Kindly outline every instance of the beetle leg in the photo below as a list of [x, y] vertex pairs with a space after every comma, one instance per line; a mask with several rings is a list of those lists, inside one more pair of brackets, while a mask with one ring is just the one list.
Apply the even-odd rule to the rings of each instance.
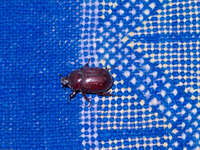
[[113, 66], [109, 68], [106, 67], [105, 69], [108, 71], [110, 71], [114, 68], [116, 68], [116, 65]]
[[75, 97], [77, 93], [77, 91], [73, 91], [70, 95], [69, 98], [71, 102], [71, 99]]
[[105, 91], [107, 92], [103, 92], [97, 93], [97, 95], [102, 96], [116, 96], [110, 93], [111, 92]]
[[90, 99], [85, 95], [87, 94], [82, 92], [82, 94], [85, 100], [88, 101], [89, 105], [87, 106], [90, 107], [91, 103]]
[[63, 76], [62, 74], [58, 74], [58, 75], [61, 79]]
[[106, 68], [107, 71], [111, 71], [111, 68]]

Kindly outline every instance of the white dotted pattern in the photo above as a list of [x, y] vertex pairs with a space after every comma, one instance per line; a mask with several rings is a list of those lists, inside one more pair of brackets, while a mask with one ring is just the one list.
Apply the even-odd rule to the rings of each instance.
[[[96, 66], [98, 66], [96, 51], [96, 38], [95, 40], [96, 34], [95, 35], [96, 27], [98, 23], [98, 6], [99, 4], [97, 0], [95, 2], [95, 3], [91, 0], [88, 2], [84, 1], [82, 5], [83, 9], [83, 13], [82, 20], [83, 18], [82, 25], [83, 25], [81, 39], [81, 46], [80, 44], [82, 56], [81, 57], [82, 63], [83, 65], [87, 63], [88, 59], [94, 58], [94, 61], [91, 62]], [[96, 139], [98, 135], [96, 126], [97, 124], [96, 119], [97, 121], [97, 107], [98, 97], [95, 97], [95, 105], [93, 102], [92, 105], [93, 111], [87, 108], [88, 102], [87, 104], [84, 98], [82, 98], [83, 104], [81, 114], [81, 124], [83, 127], [81, 131], [82, 133], [81, 137], [83, 138], [82, 144], [85, 148], [86, 144], [91, 145], [89, 146], [95, 145], [95, 150], [98, 150], [98, 140], [92, 141], [92, 138]], [[91, 9], [87, 10], [86, 7], [87, 5], [90, 9], [92, 6], [96, 6], [94, 10]], [[91, 123], [92, 116], [93, 116], [95, 121]], [[84, 125], [88, 125], [89, 127], [87, 130]], [[92, 125], [94, 125], [94, 128], [91, 128]], [[88, 140], [87, 141], [84, 139], [88, 138]], [[89, 15], [85, 14], [89, 13]], [[94, 25], [94, 27], [90, 26]], [[89, 148], [92, 150], [94, 149]]]
[[[120, 71], [127, 69], [122, 73], [126, 81], [130, 81], [130, 84], [137, 86], [135, 89], [141, 92], [144, 96], [150, 100], [149, 103], [152, 107], [156, 107], [162, 112], [166, 115], [167, 119], [165, 117], [164, 120], [170, 120], [170, 123], [165, 125], [168, 129], [170, 135], [165, 135], [170, 141], [161, 145], [170, 149], [178, 148], [180, 144], [184, 145], [186, 150], [188, 146], [192, 146], [197, 143], [195, 139], [199, 139], [199, 130], [198, 126], [199, 122], [193, 120], [193, 115], [197, 116], [200, 107], [198, 103], [196, 106], [186, 102], [184, 96], [179, 98], [178, 100], [173, 98], [179, 95], [178, 91], [168, 80], [165, 76], [160, 76], [159, 72], [155, 71], [151, 72], [152, 69], [150, 64], [145, 64], [146, 59], [141, 58], [137, 60], [135, 54], [128, 54], [130, 51], [125, 44], [129, 40], [127, 36], [123, 36], [123, 34], [118, 32], [119, 34], [111, 36], [111, 33], [115, 33], [117, 29], [115, 28], [111, 28], [111, 22], [105, 20], [105, 27], [109, 28], [109, 31], [102, 28], [98, 28], [97, 31], [101, 33], [102, 36], [98, 37], [98, 38], [98, 42], [102, 43], [102, 47], [98, 49], [93, 49], [93, 53], [99, 53], [103, 55], [101, 62], [103, 66], [108, 62], [115, 64], [120, 61], [116, 69]], [[102, 130], [110, 128], [110, 122], [104, 123], [85, 121], [87, 118], [91, 119], [92, 113], [95, 112], [95, 119], [97, 119], [99, 114], [104, 118], [105, 118], [111, 115], [104, 115], [104, 112], [97, 111], [97, 107], [93, 105], [94, 111], [92, 112], [83, 108], [82, 114], [90, 114], [86, 118], [82, 117], [82, 125], [88, 124], [90, 127], [93, 123], [95, 126], [100, 124]], [[91, 128], [82, 130], [82, 137], [84, 138], [87, 132], [89, 140], [83, 140], [83, 145], [87, 144], [92, 145], [91, 137], [96, 138], [98, 135], [95, 128], [95, 134], [91, 136]], [[111, 145], [114, 142], [116, 145], [119, 141], [100, 141], [103, 146], [107, 143]], [[132, 48], [136, 45], [140, 45], [143, 43], [137, 42], [131, 42], [128, 46]], [[188, 138], [190, 139], [188, 143], [179, 143], [179, 140], [175, 140], [178, 139], [184, 139]], [[151, 91], [148, 91], [147, 84], [153, 91], [157, 91], [157, 96], [151, 95]], [[122, 20], [117, 23], [118, 27], [116, 28], [122, 28], [124, 25]], [[113, 91], [118, 92], [118, 91], [122, 92], [127, 91], [123, 87], [120, 89], [117, 88]], [[119, 15], [123, 15], [125, 10], [119, 9], [118, 12]], [[118, 18], [115, 16], [111, 16], [111, 21], [115, 22]], [[101, 106], [103, 108], [107, 105], [111, 108], [111, 103], [106, 103]], [[136, 51], [140, 53], [142, 52], [142, 48], [138, 47]], [[99, 142], [96, 139], [95, 144], [97, 150], [98, 148]], [[143, 106], [145, 104], [143, 100], [137, 101]], [[186, 124], [190, 124], [193, 125], [189, 128], [186, 128]], [[122, 48], [123, 46], [123, 53], [121, 53], [117, 50]], [[123, 143], [120, 147], [116, 146], [115, 148], [124, 148]], [[110, 102], [110, 98], [106, 99], [102, 99], [103, 102], [108, 100]], [[137, 94], [132, 96], [139, 100]], [[137, 19], [143, 20], [142, 15]], [[149, 14], [148, 10], [145, 10], [144, 13]], [[125, 53], [128, 58], [123, 58]], [[144, 145], [139, 145], [135, 147], [138, 148]], [[135, 35], [130, 32], [129, 31], [130, 36]], [[159, 141], [155, 144], [158, 146], [160, 142]], [[130, 7], [127, 3], [125, 7]], [[93, 37], [93, 42], [97, 40]], [[144, 6], [139, 5], [140, 9]], [[123, 31], [128, 33], [125, 28]], [[143, 78], [142, 82], [138, 79]], [[153, 4], [150, 6], [155, 7], [155, 5]], [[124, 112], [121, 111], [122, 117]], [[84, 49], [86, 45], [82, 45]], [[155, 118], [159, 119], [163, 120], [163, 118]], [[143, 68], [139, 71], [138, 68]], [[179, 123], [181, 118], [182, 123]], [[179, 102], [182, 104], [175, 104]], [[135, 138], [129, 140], [136, 140]], [[133, 9], [132, 13], [135, 13]], [[92, 39], [88, 39], [89, 42]], [[81, 58], [85, 60], [85, 57]], [[117, 77], [116, 73], [114, 77]], [[130, 99], [132, 95], [129, 95]], [[128, 128], [132, 128], [129, 125]], [[161, 84], [163, 86], [161, 89]], [[173, 144], [168, 144], [171, 142]], [[121, 41], [118, 39], [122, 39]], [[83, 53], [85, 52], [83, 49]], [[120, 140], [122, 144], [123, 142]]]

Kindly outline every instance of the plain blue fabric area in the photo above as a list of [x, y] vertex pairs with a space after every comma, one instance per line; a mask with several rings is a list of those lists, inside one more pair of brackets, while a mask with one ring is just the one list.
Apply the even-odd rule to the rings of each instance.
[[45, 1], [36, 0], [26, 1], [12, 0], [1, 2], [0, 9], [0, 77], [0, 145], [0, 149], [27, 150], [45, 149], [52, 150], [58, 149], [62, 150], [67, 149], [80, 149], [81, 144], [79, 140], [80, 132], [79, 119], [80, 101], [76, 100], [72, 105], [68, 103], [65, 92], [61, 87], [59, 73], [65, 75], [72, 71], [71, 70], [80, 66], [79, 61], [79, 56], [78, 39], [80, 39], [81, 1], [53, 1], [55, 0]]

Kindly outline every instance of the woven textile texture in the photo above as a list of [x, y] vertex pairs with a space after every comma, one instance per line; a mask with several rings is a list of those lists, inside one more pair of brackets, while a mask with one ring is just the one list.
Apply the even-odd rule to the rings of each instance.
[[[200, 38], [200, 1], [196, 0], [66, 0], [33, 0], [27, 1], [10, 0], [1, 2], [0, 9], [0, 110], [0, 150], [134, 150], [200, 150]], [[87, 95], [92, 101], [90, 108], [80, 93], [69, 104], [68, 99], [70, 88], [65, 92], [61, 87], [59, 74], [68, 75], [72, 70], [80, 68], [86, 63], [90, 59], [90, 66], [95, 67], [110, 68], [114, 83], [111, 92], [118, 96], [104, 97], [93, 95]]]

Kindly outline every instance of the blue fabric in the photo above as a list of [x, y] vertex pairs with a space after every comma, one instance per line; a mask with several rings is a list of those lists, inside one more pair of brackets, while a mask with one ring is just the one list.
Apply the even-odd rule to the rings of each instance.
[[31, 149], [53, 149], [81, 149], [80, 140], [80, 128], [79, 121], [80, 101], [75, 101], [71, 104], [68, 104], [68, 100], [65, 98], [65, 94], [63, 90], [60, 86], [60, 80], [59, 73], [66, 75], [80, 65], [79, 59], [79, 52], [78, 39], [80, 39], [81, 1], [77, 2], [63, 1], [18, 1], [12, 0], [3, 2], [0, 7], [1, 16], [0, 25], [1, 38], [0, 51], [1, 76], [0, 80], [1, 86], [0, 95], [1, 99], [0, 104], [0, 149], [26, 150]]
[[[26, 150], [31, 149], [35, 150], [44, 149], [76, 150], [121, 149], [125, 150], [132, 149], [157, 149], [182, 150], [200, 149], [200, 116], [200, 99], [199, 95], [200, 75], [200, 44], [199, 40], [200, 34], [199, 17], [200, 11], [200, 2], [185, 0], [180, 1], [174, 0], [118, 0], [96, 0], [72, 1], [68, 0], [48, 1], [24, 1], [11, 0], [2, 3], [0, 7], [0, 70], [1, 74], [0, 83], [0, 149]], [[66, 92], [61, 88], [59, 74], [67, 75], [73, 70], [79, 68], [91, 58], [90, 66], [111, 67], [111, 72], [114, 82], [112, 93], [118, 96], [102, 97], [94, 95], [87, 95], [92, 101], [91, 107], [87, 108], [88, 104], [79, 93], [72, 102], [68, 103], [69, 88]]]

